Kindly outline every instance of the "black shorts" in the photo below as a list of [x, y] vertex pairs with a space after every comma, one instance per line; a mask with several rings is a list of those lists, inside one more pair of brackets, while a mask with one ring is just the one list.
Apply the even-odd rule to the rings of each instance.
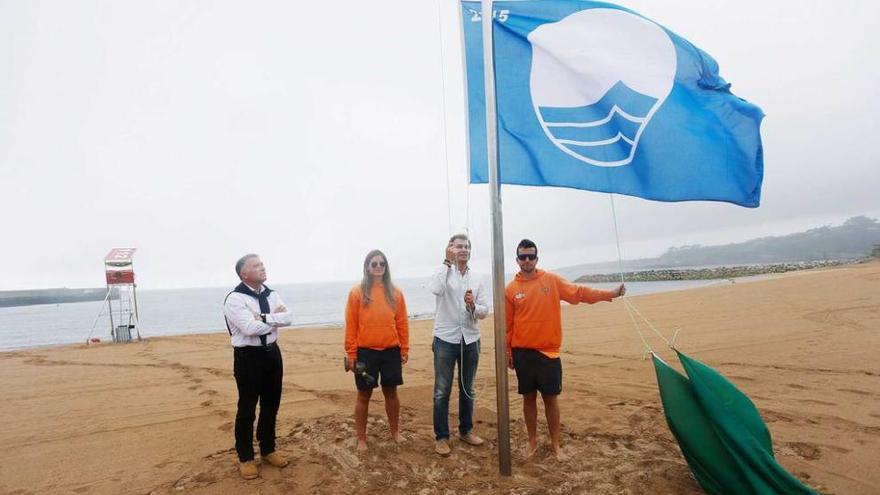
[[536, 350], [523, 348], [512, 348], [512, 354], [513, 362], [518, 382], [518, 393], [524, 395], [539, 391], [544, 395], [560, 395], [562, 388], [562, 367], [560, 358], [551, 358]]
[[399, 347], [394, 347], [381, 350], [376, 350], [365, 348], [357, 348], [357, 361], [364, 363], [366, 373], [375, 379], [372, 384], [368, 384], [366, 379], [355, 373], [355, 383], [358, 390], [369, 390], [377, 387], [381, 379], [381, 387], [399, 386], [403, 384], [402, 373], [401, 353]]

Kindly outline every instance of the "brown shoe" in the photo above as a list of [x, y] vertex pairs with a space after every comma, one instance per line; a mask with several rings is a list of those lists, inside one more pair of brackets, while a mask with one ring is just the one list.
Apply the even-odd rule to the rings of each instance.
[[449, 456], [451, 452], [451, 448], [450, 448], [448, 439], [442, 439], [436, 441], [435, 446], [435, 452], [440, 455], [446, 457], [444, 456]]
[[483, 445], [485, 441], [483, 439], [472, 432], [469, 433], [460, 437], [461, 441], [473, 446], [479, 446]]
[[259, 476], [259, 472], [257, 467], [254, 461], [247, 461], [245, 462], [241, 462], [239, 467], [240, 473], [243, 479], [250, 480], [254, 479]]
[[281, 454], [276, 451], [272, 452], [272, 453], [262, 456], [262, 460], [275, 467], [281, 468], [286, 467], [289, 463]]

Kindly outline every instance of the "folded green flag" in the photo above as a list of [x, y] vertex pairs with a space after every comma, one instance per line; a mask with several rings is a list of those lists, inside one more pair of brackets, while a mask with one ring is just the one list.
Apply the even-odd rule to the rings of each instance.
[[751, 400], [717, 371], [679, 352], [678, 356], [688, 376], [684, 376], [654, 355], [653, 360], [667, 423], [676, 439], [689, 466], [700, 486], [709, 494], [817, 494], [814, 490], [806, 486], [780, 466], [774, 458], [769, 431]]

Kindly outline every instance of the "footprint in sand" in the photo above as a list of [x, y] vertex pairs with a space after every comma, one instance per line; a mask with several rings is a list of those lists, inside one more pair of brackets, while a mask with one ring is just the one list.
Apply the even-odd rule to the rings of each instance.
[[218, 478], [215, 474], [206, 472], [199, 472], [192, 475], [183, 477], [177, 480], [174, 484], [174, 489], [180, 491], [189, 488], [198, 488], [207, 486], [217, 482]]
[[793, 422], [794, 418], [786, 414], [770, 410], [766, 410], [762, 412], [763, 419], [770, 423], [779, 421], [789, 423]]
[[819, 460], [822, 456], [821, 448], [815, 444], [804, 442], [790, 442], [782, 445], [779, 452], [784, 455], [794, 455], [803, 459], [812, 461]]
[[842, 392], [847, 392], [856, 394], [861, 395], [872, 395], [871, 392], [866, 391], [857, 389], [844, 388], [840, 388], [835, 390]]
[[334, 461], [342, 468], [345, 470], [351, 470], [358, 467], [360, 463], [359, 457], [348, 450], [335, 445], [322, 445], [317, 450]]
[[815, 399], [794, 399], [800, 402], [816, 404], [828, 406], [836, 406], [839, 404], [832, 402]]
[[754, 378], [738, 375], [728, 375], [728, 379], [729, 378], [734, 381], [755, 381], [755, 379]]

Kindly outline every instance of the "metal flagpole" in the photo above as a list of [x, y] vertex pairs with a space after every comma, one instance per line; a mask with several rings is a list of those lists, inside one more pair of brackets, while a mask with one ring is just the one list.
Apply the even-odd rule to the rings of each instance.
[[500, 475], [511, 476], [509, 420], [508, 374], [507, 369], [504, 287], [504, 264], [502, 231], [502, 211], [499, 178], [495, 82], [493, 49], [493, 0], [482, 0], [482, 20], [486, 126], [491, 217], [492, 221], [492, 265], [495, 350], [499, 466]]

